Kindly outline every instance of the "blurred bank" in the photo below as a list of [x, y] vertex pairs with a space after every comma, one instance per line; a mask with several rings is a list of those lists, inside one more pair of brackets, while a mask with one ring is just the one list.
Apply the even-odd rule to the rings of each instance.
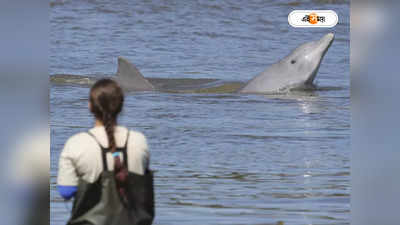
[[371, 225], [378, 224], [393, 225], [400, 224], [400, 218], [398, 214], [398, 204], [400, 200], [400, 181], [397, 174], [400, 170], [399, 131], [399, 120], [400, 109], [398, 87], [400, 80], [398, 64], [400, 46], [399, 37], [400, 32], [398, 24], [400, 6], [398, 1], [371, 1], [353, 0], [351, 8], [351, 86], [352, 108], [352, 171], [351, 213], [353, 225]]

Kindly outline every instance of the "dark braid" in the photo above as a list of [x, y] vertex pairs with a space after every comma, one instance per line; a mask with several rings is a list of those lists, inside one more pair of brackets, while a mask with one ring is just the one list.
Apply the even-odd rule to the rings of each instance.
[[112, 151], [110, 152], [115, 152], [116, 150], [116, 144], [114, 134], [115, 127], [116, 123], [110, 115], [106, 115], [105, 113], [103, 120], [102, 121], [104, 124], [105, 129], [107, 136], [110, 150]]
[[[91, 89], [90, 94], [90, 102], [91, 106], [90, 108], [96, 119], [101, 121], [104, 125], [108, 140], [110, 150], [113, 154], [115, 152], [117, 147], [114, 135], [115, 129], [117, 122], [117, 115], [121, 112], [124, 98], [122, 90], [114, 80], [108, 79], [101, 79], [95, 83]], [[128, 174], [127, 168], [122, 164], [119, 155], [114, 157], [114, 171], [116, 178], [117, 187], [120, 193], [121, 198], [125, 201], [126, 199], [126, 182]]]

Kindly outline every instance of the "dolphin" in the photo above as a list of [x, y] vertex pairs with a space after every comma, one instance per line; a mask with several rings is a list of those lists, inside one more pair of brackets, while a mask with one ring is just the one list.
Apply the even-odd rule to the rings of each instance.
[[287, 56], [278, 62], [270, 66], [263, 72], [252, 79], [242, 88], [237, 92], [242, 93], [257, 93], [259, 94], [280, 92], [286, 90], [295, 89], [312, 88], [314, 87], [313, 82], [319, 69], [322, 60], [332, 43], [335, 35], [332, 33], [328, 33], [319, 40], [308, 42], [301, 45], [294, 50]]
[[154, 91], [155, 87], [146, 79], [134, 65], [124, 58], [122, 57], [118, 57], [118, 67], [115, 80], [119, 83], [122, 88], [126, 90], [141, 91]]
[[[112, 76], [121, 86], [125, 91], [156, 91], [186, 93], [239, 93], [262, 94], [271, 94], [294, 89], [305, 89], [314, 88], [313, 82], [315, 78], [323, 58], [332, 43], [334, 39], [334, 33], [329, 33], [319, 40], [308, 42], [298, 47], [282, 60], [270, 66], [263, 72], [246, 83], [242, 82], [222, 82], [217, 79], [200, 79], [180, 78], [176, 79], [164, 78], [145, 78], [136, 67], [136, 66], [123, 57], [118, 57], [118, 67], [116, 76]], [[75, 75], [58, 74], [50, 76], [50, 80], [54, 83], [68, 83], [84, 85], [92, 85], [100, 77], [86, 77]]]
[[135, 65], [128, 61], [125, 57], [118, 56], [118, 68], [115, 75], [106, 75], [102, 76], [88, 75], [58, 74], [50, 75], [50, 83], [56, 85], [74, 85], [90, 87], [98, 80], [104, 78], [111, 78], [118, 82], [125, 91], [132, 92], [160, 91], [161, 92], [186, 93], [193, 93], [198, 92], [202, 93], [206, 92], [219, 93], [231, 93], [239, 89], [244, 84], [241, 82], [230, 82], [231, 86], [224, 85], [227, 82], [222, 82], [218, 79], [202, 78], [152, 78], [154, 77], [145, 78]]

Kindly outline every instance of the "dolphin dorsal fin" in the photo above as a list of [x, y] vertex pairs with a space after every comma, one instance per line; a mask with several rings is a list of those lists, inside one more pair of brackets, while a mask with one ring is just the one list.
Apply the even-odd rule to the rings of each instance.
[[120, 84], [123, 88], [134, 91], [152, 91], [154, 90], [154, 86], [145, 78], [135, 66], [126, 59], [122, 57], [118, 57], [118, 61], [117, 80], [120, 81]]

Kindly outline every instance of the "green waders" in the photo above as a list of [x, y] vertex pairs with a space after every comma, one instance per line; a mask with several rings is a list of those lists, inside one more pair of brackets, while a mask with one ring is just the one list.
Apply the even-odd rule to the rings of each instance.
[[[99, 179], [92, 184], [81, 179], [78, 186], [78, 190], [75, 197], [70, 219], [67, 225], [151, 225], [154, 217], [154, 202], [153, 175], [151, 171], [147, 170], [144, 175], [140, 175], [129, 172], [126, 185], [126, 202], [122, 201], [116, 185], [115, 175], [113, 171], [108, 171], [108, 167], [106, 158], [106, 154], [109, 149], [103, 148], [96, 138], [89, 132], [100, 146], [102, 150], [102, 157], [104, 170], [99, 177]], [[127, 149], [128, 136], [124, 148], [117, 148], [123, 155], [123, 163], [128, 169]]]

